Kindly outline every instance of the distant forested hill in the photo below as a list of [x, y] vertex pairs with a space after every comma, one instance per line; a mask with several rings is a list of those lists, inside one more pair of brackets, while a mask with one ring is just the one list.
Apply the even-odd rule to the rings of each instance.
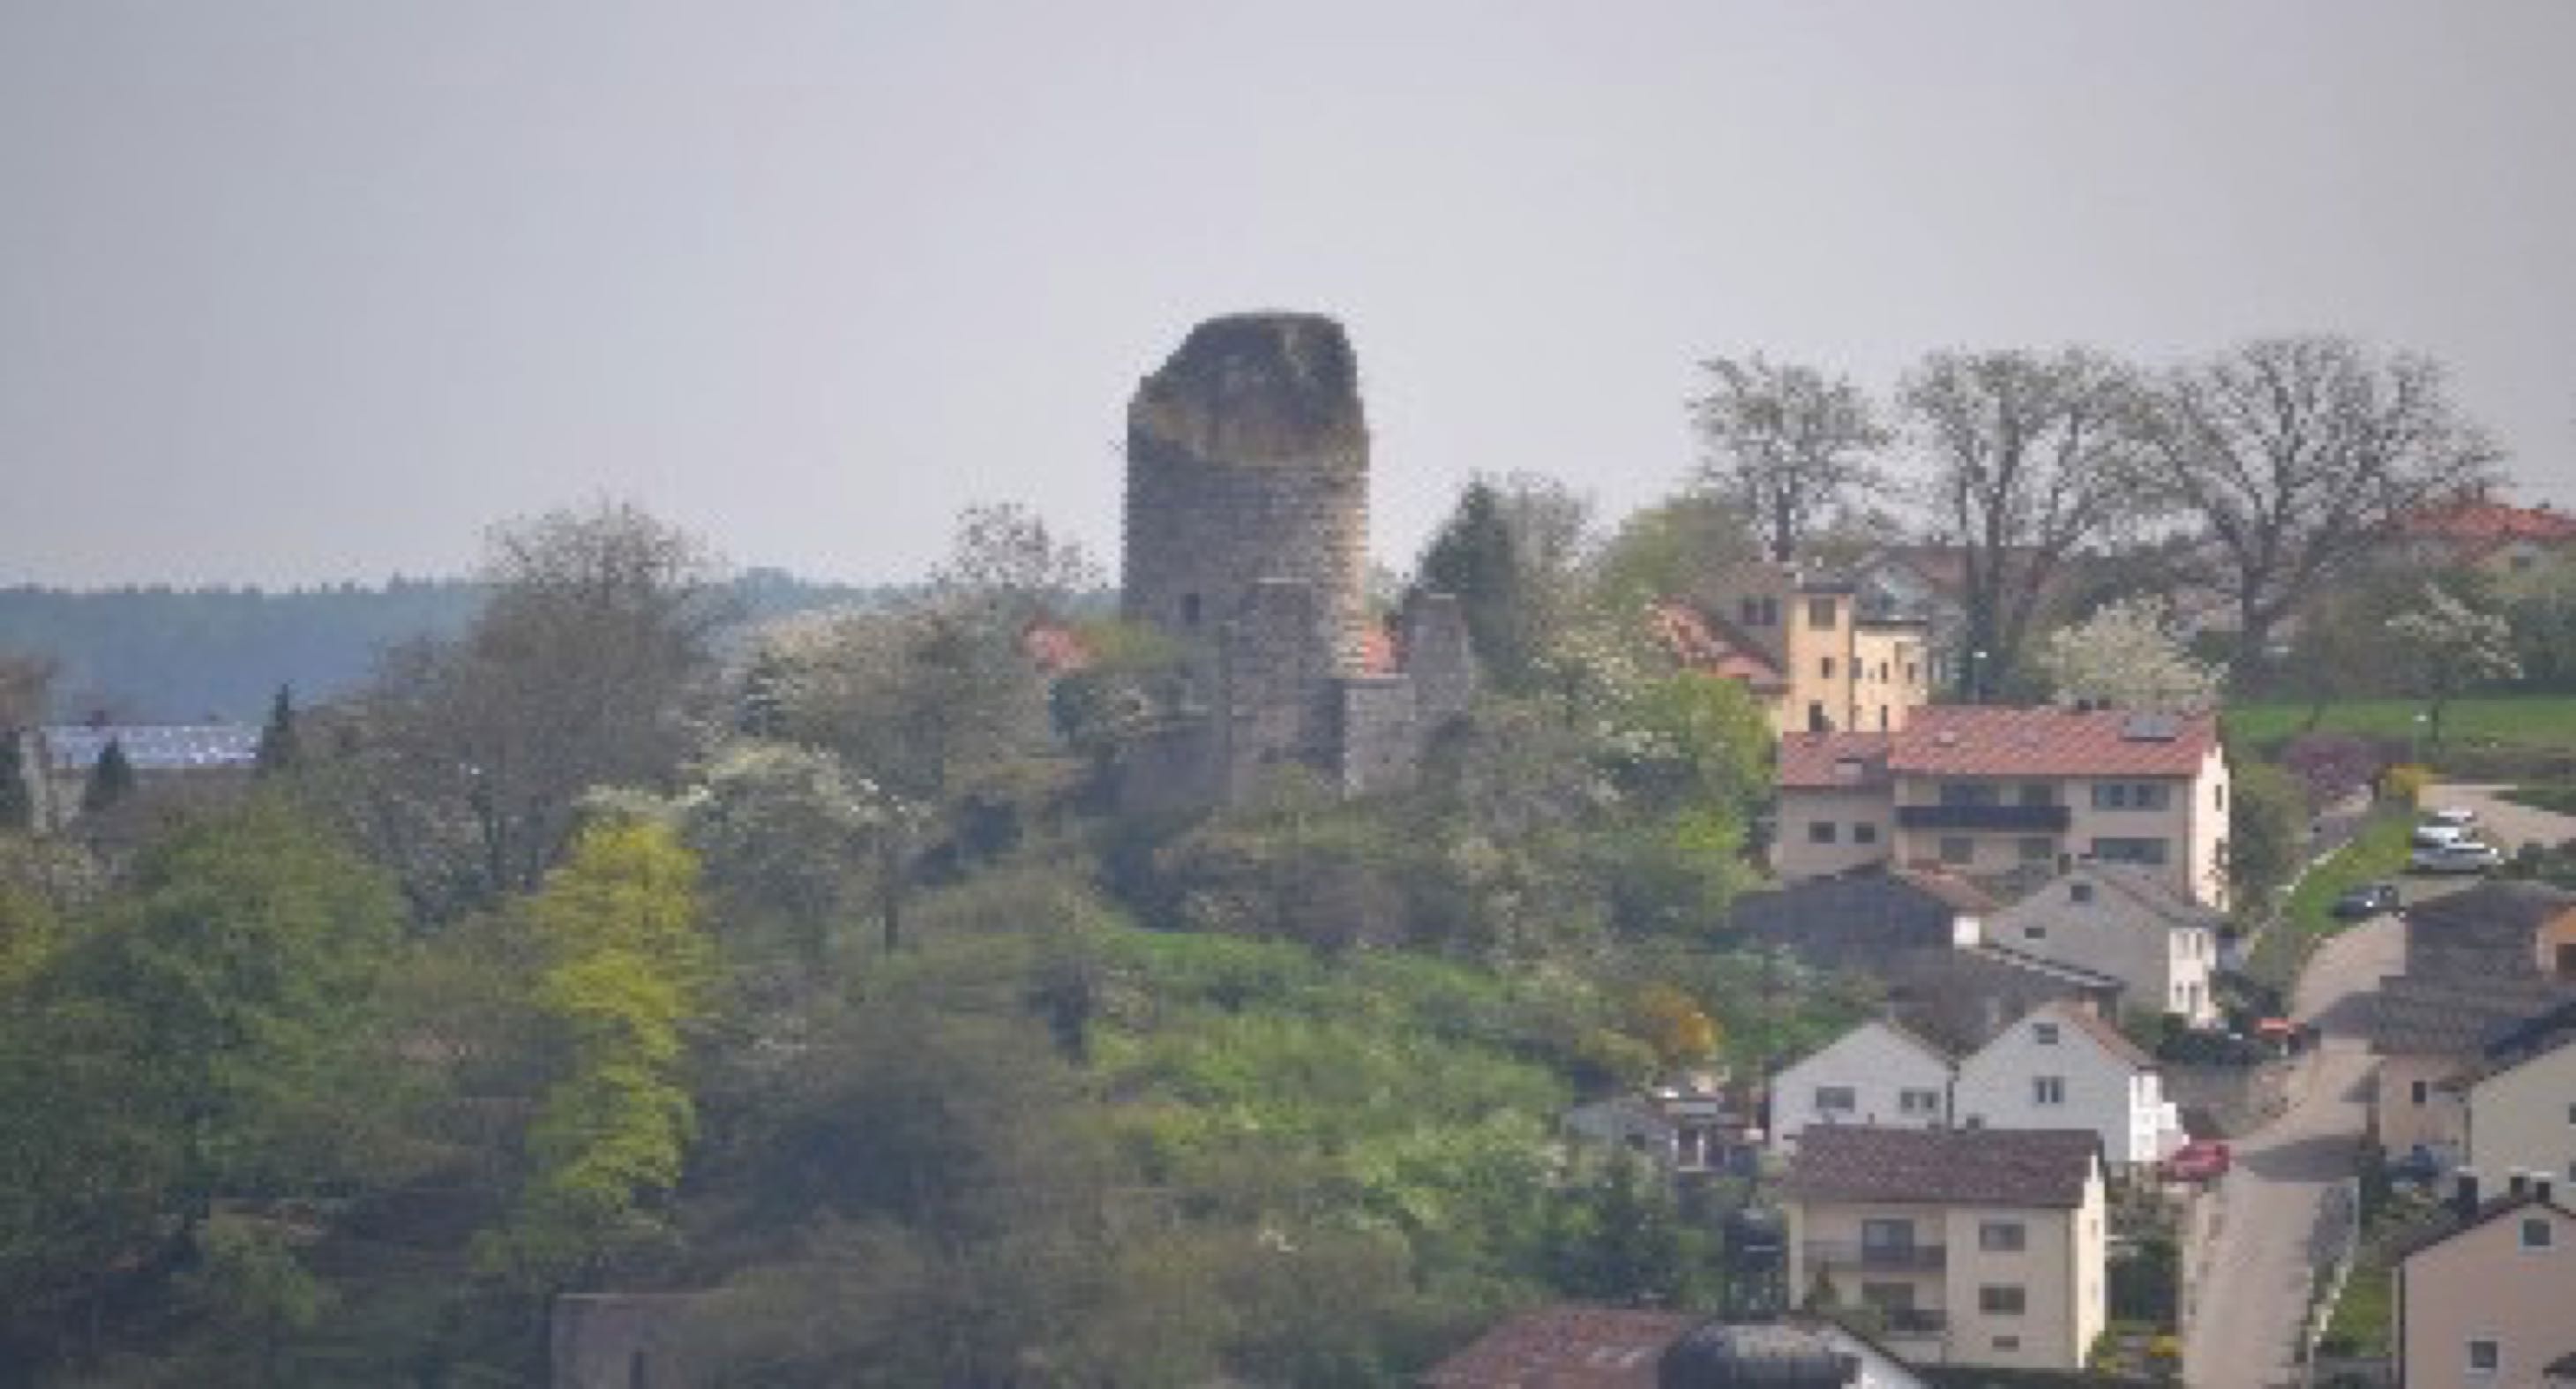
[[[453, 634], [469, 622], [483, 600], [483, 588], [469, 581], [395, 579], [380, 586], [348, 584], [296, 589], [135, 587], [97, 590], [64, 590], [27, 586], [0, 588], [0, 651], [50, 655], [60, 666], [54, 685], [55, 714], [69, 721], [100, 710], [125, 721], [187, 721], [211, 716], [248, 721], [261, 717], [278, 685], [292, 685], [301, 704], [319, 703], [362, 682], [381, 648], [422, 636]], [[820, 607], [879, 604], [903, 591], [897, 586], [869, 587], [813, 583], [773, 570], [750, 570], [734, 582], [747, 611], [759, 619]]]

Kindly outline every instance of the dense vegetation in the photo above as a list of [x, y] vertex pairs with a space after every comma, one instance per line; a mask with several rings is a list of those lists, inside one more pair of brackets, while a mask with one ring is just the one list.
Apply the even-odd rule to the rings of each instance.
[[1158, 660], [1151, 640], [1084, 622], [1090, 667], [1049, 688], [1020, 650], [1031, 616], [1075, 614], [1097, 578], [1023, 516], [979, 513], [936, 583], [903, 605], [804, 617], [745, 638], [729, 593], [686, 537], [624, 509], [543, 518], [501, 535], [476, 613], [451, 636], [396, 652], [344, 700], [274, 711], [262, 776], [236, 799], [158, 806], [148, 784], [55, 838], [0, 837], [0, 1383], [539, 1384], [551, 1297], [567, 1290], [686, 1290], [693, 1383], [1396, 1383], [1512, 1307], [1554, 1295], [1699, 1304], [1711, 1295], [1715, 1226], [1620, 1162], [1568, 1166], [1554, 1129], [1566, 1104], [1687, 1068], [1759, 1069], [1829, 1034], [1872, 1006], [1865, 989], [1730, 946], [1720, 927], [1767, 778], [1767, 724], [1738, 685], [1676, 673], [1632, 629], [1633, 595], [1594, 560], [1531, 560], [1507, 495], [1448, 550], [1507, 580], [1528, 657], [1439, 748], [1417, 791], [1355, 806], [1292, 774], [1238, 812], [1157, 822], [1113, 813], [1103, 781]]

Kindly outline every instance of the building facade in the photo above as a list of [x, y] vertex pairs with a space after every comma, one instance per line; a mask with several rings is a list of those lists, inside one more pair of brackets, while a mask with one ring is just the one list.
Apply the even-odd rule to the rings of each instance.
[[2128, 1006], [2153, 1009], [2198, 1028], [2213, 1025], [2219, 1017], [2213, 986], [2223, 915], [2183, 894], [2165, 875], [2139, 865], [2090, 863], [2077, 865], [1997, 913], [1988, 927], [1988, 938], [1999, 945], [2048, 960], [2094, 970], [2123, 981]]
[[[2214, 715], [1992, 706], [1922, 707], [1883, 747], [1854, 736], [1792, 734], [1783, 740], [1774, 868], [1785, 877], [1802, 877], [1859, 859], [1934, 869], [1984, 883], [2029, 885], [2086, 860], [2148, 867], [2203, 906], [2225, 910], [2228, 775]], [[1863, 823], [1885, 826], [1863, 846], [1848, 843]]]
[[1952, 1106], [1956, 1121], [1963, 1126], [2005, 1129], [2083, 1129], [2098, 1136], [2105, 1159], [2116, 1167], [2144, 1167], [2158, 1162], [2183, 1144], [2178, 1108], [2164, 1098], [2158, 1067], [2108, 1021], [2083, 1008], [2051, 1003], [2023, 1018], [1959, 1062]]
[[2106, 1194], [2097, 1141], [2090, 1132], [1820, 1126], [1804, 1134], [1785, 1180], [1791, 1290], [1808, 1304], [1860, 1309], [1883, 1329], [1885, 1343], [1913, 1364], [2078, 1371], [2106, 1322]]
[[2393, 1273], [2396, 1366], [2407, 1389], [2544, 1389], [2555, 1366], [2576, 1352], [2576, 1215], [2553, 1188], [2526, 1184], [2481, 1204], [2472, 1185], [2454, 1214], [2403, 1247]]
[[1885, 1020], [1866, 1022], [1779, 1072], [1773, 1079], [1769, 1131], [1771, 1147], [1780, 1152], [1794, 1151], [1800, 1133], [1815, 1125], [1854, 1124], [1933, 1128], [1950, 1122], [1953, 1058], [1933, 1043]]
[[1710, 598], [1685, 616], [1666, 612], [1667, 639], [1693, 668], [1742, 680], [1769, 711], [1776, 733], [1898, 729], [1930, 697], [1932, 673], [1922, 621], [1866, 613], [1854, 583], [1788, 564], [1761, 562], [1737, 566], [1714, 584]]

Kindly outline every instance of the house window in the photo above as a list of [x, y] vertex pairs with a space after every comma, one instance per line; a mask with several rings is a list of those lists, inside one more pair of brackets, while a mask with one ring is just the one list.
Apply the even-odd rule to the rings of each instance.
[[2033, 1079], [2033, 1095], [2035, 1104], [2044, 1107], [2059, 1106], [2065, 1103], [2065, 1089], [2063, 1077], [2053, 1076], [2040, 1076]]
[[2419, 1079], [2412, 1082], [2410, 1086], [2410, 1099], [2412, 1104], [2420, 1106], [2427, 1102], [2429, 1090], [2429, 1082]]
[[2136, 864], [2150, 866], [2162, 866], [2168, 862], [2168, 841], [2161, 839], [2137, 838], [2097, 838], [2092, 841], [2093, 858], [2104, 862]]
[[1836, 628], [1838, 621], [1836, 601], [1830, 598], [1815, 598], [1808, 601], [1808, 621], [1811, 627], [1821, 630], [1830, 630]]
[[2088, 904], [2094, 900], [2094, 888], [2092, 884], [2084, 882], [2077, 882], [2069, 885], [2069, 900], [2078, 904]]
[[1993, 1349], [1999, 1352], [2017, 1352], [2021, 1347], [2021, 1339], [2017, 1336], [1995, 1336], [1992, 1340]]
[[1982, 1285], [1979, 1289], [1979, 1309], [1982, 1314], [1998, 1316], [2018, 1316], [2026, 1312], [2026, 1291], [2021, 1285]]
[[1813, 732], [1830, 731], [1831, 726], [1822, 703], [1812, 701], [1808, 707], [1808, 731]]
[[2572, 1103], [2568, 1108], [2567, 1118], [2570, 1126], [2576, 1126], [2576, 1103]]
[[1940, 1107], [1940, 1094], [1937, 1090], [1905, 1089], [1900, 1092], [1900, 1112], [1909, 1115], [1936, 1115]]
[[1938, 790], [1939, 804], [1946, 806], [1984, 807], [1998, 805], [2000, 797], [1997, 786], [1978, 782], [1946, 781], [1939, 784]]
[[1865, 1257], [1874, 1252], [1884, 1257], [1909, 1255], [1915, 1247], [1915, 1233], [1913, 1221], [1904, 1219], [1864, 1219], [1861, 1223], [1861, 1242]]
[[1814, 1108], [1823, 1113], [1850, 1112], [1856, 1110], [1856, 1097], [1854, 1088], [1846, 1086], [1823, 1086], [1817, 1088], [1814, 1095]]
[[1878, 842], [1878, 827], [1872, 822], [1855, 822], [1852, 827], [1852, 842], [1856, 844], [1871, 845]]
[[2060, 1039], [2059, 1024], [2042, 1022], [2033, 1024], [2033, 1040], [2040, 1045], [2057, 1045]]
[[2023, 938], [2028, 941], [2042, 941], [2046, 939], [2047, 933], [2045, 926], [2032, 925], [2024, 927], [2022, 931]]
[[1201, 620], [1202, 612], [1202, 599], [1199, 593], [1186, 593], [1181, 600], [1181, 615], [1185, 626], [1197, 626]]
[[2164, 810], [2170, 806], [2170, 786], [2159, 782], [2096, 782], [2091, 791], [2093, 808], [2097, 810]]
[[2520, 1246], [2525, 1249], [2550, 1249], [2554, 1242], [2554, 1229], [2550, 1220], [2545, 1217], [2530, 1217], [2523, 1220], [2520, 1227]]
[[2023, 863], [2046, 862], [2054, 858], [2055, 852], [2054, 842], [2046, 837], [2021, 837], [2017, 843], [2017, 856]]
[[2466, 1344], [2467, 1371], [2472, 1374], [2491, 1375], [2500, 1371], [2501, 1359], [2499, 1342], [2491, 1339], [2471, 1339]]
[[1974, 843], [1971, 838], [1963, 836], [1946, 836], [1940, 839], [1938, 848], [1939, 858], [1942, 863], [1955, 866], [1971, 864], [1974, 859]]
[[1808, 825], [1810, 843], [1825, 845], [1835, 844], [1837, 837], [1837, 829], [1834, 822], [1818, 821]]
[[2213, 786], [2214, 796], [2214, 808], [2223, 811], [2226, 807], [2226, 786], [2223, 782]]
[[1829, 656], [1820, 659], [1820, 677], [1829, 680], [1833, 678], [1835, 673], [1835, 659]]
[[1910, 1283], [1864, 1283], [1861, 1288], [1861, 1302], [1863, 1306], [1883, 1312], [1911, 1312], [1915, 1305], [1915, 1290]]
[[2557, 946], [2555, 952], [2556, 973], [2563, 978], [2576, 980], [2576, 943], [2562, 943]]
[[1981, 1251], [1996, 1253], [2018, 1253], [2026, 1250], [2026, 1227], [2019, 1221], [1989, 1221], [1981, 1223], [1979, 1230], [1979, 1246]]
[[2024, 806], [2051, 806], [2056, 804], [2055, 788], [2048, 782], [2029, 782], [2022, 784], [2019, 790], [2019, 803]]

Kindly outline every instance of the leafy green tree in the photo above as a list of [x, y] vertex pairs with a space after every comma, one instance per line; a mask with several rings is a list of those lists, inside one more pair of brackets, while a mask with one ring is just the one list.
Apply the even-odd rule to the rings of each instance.
[[546, 963], [534, 986], [535, 1006], [561, 1030], [563, 1063], [527, 1134], [530, 1170], [507, 1226], [483, 1244], [483, 1261], [524, 1288], [548, 1292], [594, 1275], [615, 1255], [660, 1237], [664, 1226], [655, 1205], [676, 1186], [695, 1121], [695, 1106], [681, 1076], [686, 1034], [703, 1015], [713, 954], [699, 922], [698, 864], [668, 829], [630, 821], [598, 825], [579, 834], [568, 859], [525, 908]]
[[2303, 785], [2286, 771], [2270, 763], [2247, 763], [2236, 766], [2230, 778], [2227, 876], [2236, 901], [2251, 904], [2267, 903], [2297, 866], [2311, 812]]
[[268, 777], [294, 771], [301, 762], [301, 750], [294, 705], [290, 688], [281, 684], [274, 696], [270, 711], [255, 750], [254, 766], [258, 776]]
[[110, 738], [94, 764], [83, 791], [80, 810], [87, 815], [102, 814], [131, 798], [137, 784], [136, 773], [120, 739]]

